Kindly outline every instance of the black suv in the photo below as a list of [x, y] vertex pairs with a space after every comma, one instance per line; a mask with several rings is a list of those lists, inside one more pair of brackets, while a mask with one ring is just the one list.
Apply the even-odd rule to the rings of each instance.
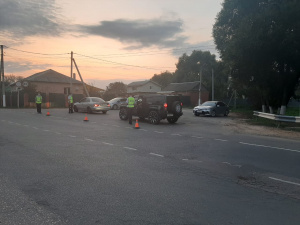
[[[182, 110], [182, 104], [180, 98], [180, 96], [172, 95], [147, 94], [146, 94], [144, 95], [140, 95], [134, 96], [135, 100], [135, 105], [133, 111], [133, 116], [138, 116], [141, 120], [146, 118], [153, 124], [159, 124], [160, 120], [167, 119], [169, 123], [175, 123], [179, 118], [179, 117], [183, 115]], [[127, 109], [127, 105], [123, 103], [120, 107], [119, 116], [121, 120], [128, 120]]]

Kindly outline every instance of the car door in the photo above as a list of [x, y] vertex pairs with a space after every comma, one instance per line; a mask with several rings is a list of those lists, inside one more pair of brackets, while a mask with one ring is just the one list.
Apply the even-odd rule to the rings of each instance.
[[226, 109], [226, 105], [222, 102], [217, 102], [217, 114], [224, 114]]
[[88, 104], [89, 106], [90, 100], [87, 96], [86, 98], [83, 98], [79, 103], [79, 109], [82, 111], [86, 111]]

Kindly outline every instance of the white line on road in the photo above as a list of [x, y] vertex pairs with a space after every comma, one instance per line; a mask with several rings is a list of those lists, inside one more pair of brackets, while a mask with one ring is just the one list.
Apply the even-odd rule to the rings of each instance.
[[277, 147], [268, 146], [255, 144], [240, 142], [238, 143], [242, 144], [247, 145], [260, 147], [269, 148], [277, 149], [287, 151], [296, 152], [300, 153], [300, 151], [298, 150], [289, 149]]
[[38, 129], [40, 128], [34, 127], [31, 128], [39, 130]]
[[139, 130], [147, 132], [149, 130], [141, 129]]
[[164, 157], [165, 156], [158, 154], [154, 153], [150, 153], [148, 154], [160, 157]]
[[69, 137], [74, 138], [77, 136], [69, 135], [68, 134]]
[[188, 161], [188, 159], [181, 159], [184, 161]]
[[195, 138], [202, 139], [203, 137], [196, 136], [192, 136], [190, 137]]
[[219, 139], [215, 139], [214, 140], [218, 141], [222, 141], [225, 142], [229, 140]]
[[272, 177], [269, 177], [269, 179], [270, 179], [282, 182], [286, 183], [300, 186], [300, 184], [298, 183], [293, 182], [280, 179]]
[[180, 134], [172, 134], [170, 135], [177, 136], [183, 136]]
[[122, 147], [129, 150], [133, 150], [136, 151], [138, 149], [127, 147]]
[[84, 140], [89, 141], [94, 141], [94, 140], [86, 138], [84, 138]]
[[115, 127], [119, 127], [121, 126], [115, 125], [111, 125]]
[[49, 132], [49, 130], [48, 130], [44, 130], [42, 131]]
[[113, 145], [115, 144], [105, 142], [101, 142], [104, 144], [109, 145]]
[[241, 168], [243, 166], [239, 165], [234, 165], [228, 162], [223, 162], [221, 163], [227, 164], [231, 166], [237, 167]]
[[165, 133], [163, 132], [157, 131], [153, 131], [160, 134]]

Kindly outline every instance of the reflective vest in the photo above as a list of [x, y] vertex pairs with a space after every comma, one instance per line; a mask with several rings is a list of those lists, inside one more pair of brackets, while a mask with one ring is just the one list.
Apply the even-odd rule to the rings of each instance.
[[72, 96], [68, 96], [68, 101], [69, 103], [73, 103], [73, 97]]
[[128, 97], [127, 101], [128, 101], [127, 107], [129, 108], [133, 108], [134, 107], [135, 99], [132, 97]]
[[42, 96], [41, 95], [37, 95], [35, 99], [37, 104], [41, 104], [42, 102]]

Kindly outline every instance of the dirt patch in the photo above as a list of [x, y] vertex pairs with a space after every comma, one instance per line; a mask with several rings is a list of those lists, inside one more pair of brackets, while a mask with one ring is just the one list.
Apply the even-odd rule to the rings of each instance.
[[224, 126], [230, 126], [233, 130], [234, 132], [238, 133], [242, 133], [259, 135], [277, 137], [286, 138], [296, 140], [300, 140], [300, 132], [295, 131], [291, 131], [285, 130], [281, 128], [265, 127], [267, 126], [252, 125], [246, 122], [250, 119], [248, 119], [240, 114], [235, 113], [231, 113], [230, 116], [230, 120], [225, 122]]

